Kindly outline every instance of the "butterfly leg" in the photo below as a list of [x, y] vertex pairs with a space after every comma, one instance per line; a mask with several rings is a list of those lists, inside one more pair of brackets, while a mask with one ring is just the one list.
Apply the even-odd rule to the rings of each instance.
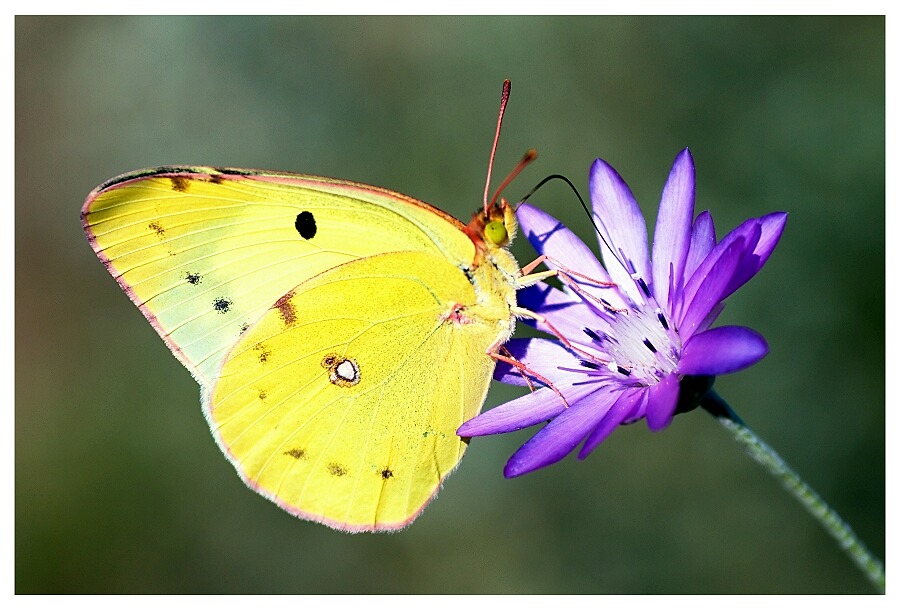
[[[536, 389], [530, 377], [525, 372], [522, 368], [516, 367], [522, 378], [525, 382], [529, 388], [531, 392], [534, 392]], [[511, 352], [503, 345], [501, 345], [498, 350], [500, 352], [504, 355], [512, 359], [515, 359]]]
[[[516, 359], [511, 355], [503, 355], [497, 350], [488, 351], [488, 355], [494, 360], [506, 363], [515, 368], [525, 377], [531, 390], [534, 391], [534, 386], [526, 376], [529, 375], [553, 390], [559, 397], [567, 409], [570, 406], [563, 395], [555, 385], [550, 380], [531, 369], [524, 363]], [[501, 346], [500, 348], [505, 349]]]
[[549, 331], [549, 333], [553, 335], [561, 341], [565, 347], [592, 361], [597, 361], [596, 356], [581, 349], [572, 343], [560, 332], [559, 332], [547, 318], [530, 310], [519, 307], [511, 307], [511, 311], [518, 317], [532, 319], [544, 325]]
[[569, 277], [577, 277], [586, 281], [598, 287], [617, 287], [615, 282], [599, 280], [595, 278], [573, 270], [567, 267], [559, 261], [551, 257], [545, 255], [541, 257], [550, 262], [559, 268], [559, 274]]
[[530, 263], [521, 268], [520, 271], [521, 275], [526, 276], [530, 275], [533, 270], [543, 262], [548, 259], [547, 255], [541, 255]]
[[[553, 276], [559, 277], [567, 286], [583, 298], [594, 302], [599, 306], [615, 313], [621, 312], [624, 310], [613, 307], [610, 303], [603, 299], [586, 292], [572, 277], [577, 277], [599, 287], [614, 287], [618, 285], [613, 282], [599, 280], [567, 268], [557, 260], [546, 255], [542, 255], [521, 269], [522, 276], [518, 286], [520, 288], [531, 286], [544, 279]], [[515, 315], [532, 319], [544, 324], [554, 336], [558, 338], [569, 348], [585, 355], [587, 354], [573, 346], [546, 318], [527, 309], [512, 307], [512, 311]], [[530, 273], [535, 268], [546, 260], [560, 268], [536, 273]]]
[[[599, 287], [617, 287], [614, 282], [599, 280], [589, 276], [570, 269], [557, 260], [546, 255], [542, 255], [520, 269], [521, 279], [520, 287], [526, 287], [546, 278], [553, 276], [559, 276], [568, 279], [567, 284], [575, 283], [570, 278], [577, 277]], [[532, 273], [535, 267], [548, 261], [559, 268], [537, 273]]]

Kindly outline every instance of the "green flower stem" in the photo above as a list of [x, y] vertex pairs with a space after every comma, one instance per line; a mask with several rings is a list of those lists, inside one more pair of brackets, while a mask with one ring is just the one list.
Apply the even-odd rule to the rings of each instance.
[[721, 424], [733, 434], [736, 440], [745, 446], [751, 457], [768, 470], [770, 474], [781, 481], [784, 486], [804, 507], [813, 517], [817, 519], [845, 552], [870, 580], [880, 593], [885, 593], [885, 573], [883, 563], [868, 550], [852, 530], [849, 525], [812, 490], [794, 471], [790, 469], [776, 452], [751, 431], [731, 408], [714, 390], [710, 389], [702, 398], [700, 405], [718, 419]]

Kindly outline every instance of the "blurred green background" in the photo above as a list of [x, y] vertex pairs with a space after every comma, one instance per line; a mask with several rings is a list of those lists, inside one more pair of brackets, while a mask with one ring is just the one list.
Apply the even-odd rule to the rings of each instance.
[[[761, 273], [733, 297], [719, 324], [748, 324], [768, 337], [772, 353], [757, 366], [717, 382], [720, 393], [854, 528], [878, 556], [885, 550], [885, 21], [879, 18], [16, 18], [16, 137], [16, 330], [15, 579], [17, 592], [554, 593], [867, 593], [871, 587], [814, 521], [736, 445], [712, 418], [700, 411], [679, 417], [665, 433], [651, 434], [643, 423], [620, 429], [584, 463], [573, 458], [517, 480], [503, 481], [503, 462], [532, 432], [474, 440], [465, 460], [421, 518], [403, 533], [351, 536], [294, 518], [245, 488], [210, 436], [199, 405], [198, 387], [99, 263], [82, 235], [78, 209], [92, 187], [124, 171], [163, 164], [205, 164], [285, 170], [346, 178], [399, 190], [466, 219], [480, 201], [502, 79], [511, 78], [513, 89], [497, 160], [497, 174], [505, 174], [529, 146], [538, 148], [541, 157], [505, 194], [512, 200], [549, 173], [565, 173], [587, 194], [587, 168], [597, 155], [609, 161], [628, 181], [651, 222], [674, 154], [689, 145], [697, 165], [697, 211], [711, 209], [720, 237], [747, 217], [782, 209], [791, 213], [783, 240]], [[531, 200], [595, 243], [572, 192], [552, 183]], [[517, 396], [517, 389], [497, 386], [485, 407]], [[521, 262], [535, 256], [524, 240], [513, 249]]]

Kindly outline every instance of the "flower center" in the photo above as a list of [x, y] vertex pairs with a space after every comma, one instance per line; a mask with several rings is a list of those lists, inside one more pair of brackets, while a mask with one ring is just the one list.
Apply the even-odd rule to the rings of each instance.
[[621, 380], [627, 379], [635, 384], [644, 385], [656, 384], [663, 378], [676, 371], [682, 345], [678, 336], [674, 331], [661, 309], [651, 297], [643, 305], [632, 304], [628, 309], [608, 309], [598, 316], [609, 324], [603, 329], [584, 328], [585, 332], [606, 357], [595, 362], [582, 362], [588, 369], [601, 370], [597, 363], [605, 364], [606, 370]]

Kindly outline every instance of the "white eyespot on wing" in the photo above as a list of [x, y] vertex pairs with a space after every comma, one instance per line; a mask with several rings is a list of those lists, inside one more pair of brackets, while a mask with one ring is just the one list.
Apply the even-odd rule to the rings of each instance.
[[357, 384], [360, 380], [360, 371], [358, 363], [353, 358], [344, 357], [330, 354], [324, 357], [321, 365], [329, 371], [329, 379], [332, 384], [343, 387], [349, 387]]

